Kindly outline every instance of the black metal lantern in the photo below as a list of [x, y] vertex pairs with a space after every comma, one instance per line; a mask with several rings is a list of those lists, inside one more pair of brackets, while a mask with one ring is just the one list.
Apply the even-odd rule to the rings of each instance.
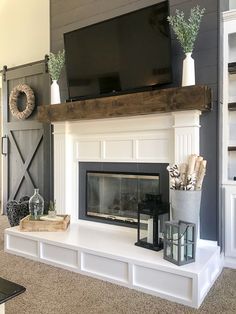
[[165, 221], [169, 220], [169, 203], [162, 203], [160, 195], [153, 195], [147, 194], [145, 200], [138, 204], [138, 224], [137, 237], [137, 241], [135, 245], [145, 248], [157, 251], [163, 249], [164, 225]]
[[196, 243], [195, 235], [195, 231], [196, 225], [192, 223], [190, 223], [183, 221], [165, 221], [164, 244], [164, 259], [165, 259], [179, 266], [187, 264], [195, 261]]

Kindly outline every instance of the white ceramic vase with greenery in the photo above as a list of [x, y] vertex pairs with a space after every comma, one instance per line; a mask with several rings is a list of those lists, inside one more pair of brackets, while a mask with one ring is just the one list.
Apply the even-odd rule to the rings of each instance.
[[49, 73], [52, 81], [51, 88], [51, 104], [57, 104], [61, 102], [60, 97], [60, 89], [58, 84], [58, 80], [60, 76], [61, 72], [62, 69], [65, 63], [65, 51], [63, 50], [55, 54], [51, 52], [49, 55], [48, 66]]
[[195, 67], [194, 60], [191, 55], [193, 51], [195, 41], [200, 27], [200, 23], [203, 15], [205, 11], [205, 8], [201, 9], [197, 6], [193, 8], [192, 7], [189, 18], [185, 20], [184, 12], [176, 10], [176, 16], [170, 16], [167, 18], [182, 47], [185, 54], [185, 58], [183, 61], [182, 84], [184, 86], [195, 85]]

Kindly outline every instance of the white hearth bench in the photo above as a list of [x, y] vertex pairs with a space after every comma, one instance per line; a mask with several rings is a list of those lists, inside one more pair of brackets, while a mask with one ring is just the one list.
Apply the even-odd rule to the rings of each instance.
[[6, 229], [5, 234], [5, 251], [14, 254], [79, 273], [90, 276], [150, 294], [172, 301], [196, 308], [200, 306], [209, 290], [220, 273], [222, 269], [221, 265], [220, 250], [216, 242], [200, 240], [199, 246], [197, 252], [196, 262], [179, 267], [163, 259], [163, 251], [155, 252], [150, 250], [135, 246], [137, 231], [135, 229], [85, 221], [80, 221], [77, 223], [72, 223], [66, 232], [20, 232], [18, 227]]

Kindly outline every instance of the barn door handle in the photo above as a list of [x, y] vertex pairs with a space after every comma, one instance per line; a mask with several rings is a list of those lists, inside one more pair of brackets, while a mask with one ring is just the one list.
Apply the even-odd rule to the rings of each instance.
[[8, 151], [7, 147], [8, 149], [7, 144], [8, 144], [7, 140], [7, 136], [5, 134], [2, 138], [1, 136], [1, 154], [5, 156], [7, 155], [7, 149]]

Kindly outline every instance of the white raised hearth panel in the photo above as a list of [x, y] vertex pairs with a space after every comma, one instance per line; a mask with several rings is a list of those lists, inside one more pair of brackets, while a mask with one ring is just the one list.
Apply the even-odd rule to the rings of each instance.
[[[192, 294], [193, 287], [192, 289], [193, 282], [192, 278], [178, 275], [170, 272], [161, 271], [157, 269], [153, 269], [136, 265], [135, 264], [134, 269], [133, 282], [134, 286], [142, 288], [148, 290], [166, 294], [175, 297], [177, 297], [186, 301], [191, 301], [193, 293]], [[183, 288], [179, 289], [180, 285]]]
[[78, 121], [62, 123], [54, 123], [54, 196], [56, 200], [58, 213], [67, 213], [71, 215], [73, 221], [78, 219], [78, 194], [79, 184], [78, 180], [79, 162], [123, 162], [156, 163], [177, 163], [185, 161], [187, 156], [192, 153], [199, 154], [199, 123], [200, 111], [192, 110], [191, 111], [177, 112], [166, 114], [155, 114], [143, 116], [98, 120]]
[[81, 254], [81, 270], [88, 273], [104, 277], [111, 279], [117, 280], [122, 283], [128, 283], [129, 279], [129, 274], [128, 270], [130, 265], [126, 262], [120, 261], [121, 260], [116, 260], [102, 256], [99, 256], [85, 252]]
[[78, 254], [77, 250], [75, 250], [63, 247], [58, 246], [53, 244], [45, 243], [40, 243], [40, 255], [41, 259], [49, 262], [53, 262], [58, 264], [65, 265], [72, 268], [77, 269], [78, 265]]
[[24, 257], [24, 255], [37, 258], [36, 257], [38, 256], [38, 242], [32, 239], [19, 237], [13, 235], [10, 237], [6, 237], [5, 240], [5, 247], [6, 247], [10, 250], [15, 251], [21, 253]]

